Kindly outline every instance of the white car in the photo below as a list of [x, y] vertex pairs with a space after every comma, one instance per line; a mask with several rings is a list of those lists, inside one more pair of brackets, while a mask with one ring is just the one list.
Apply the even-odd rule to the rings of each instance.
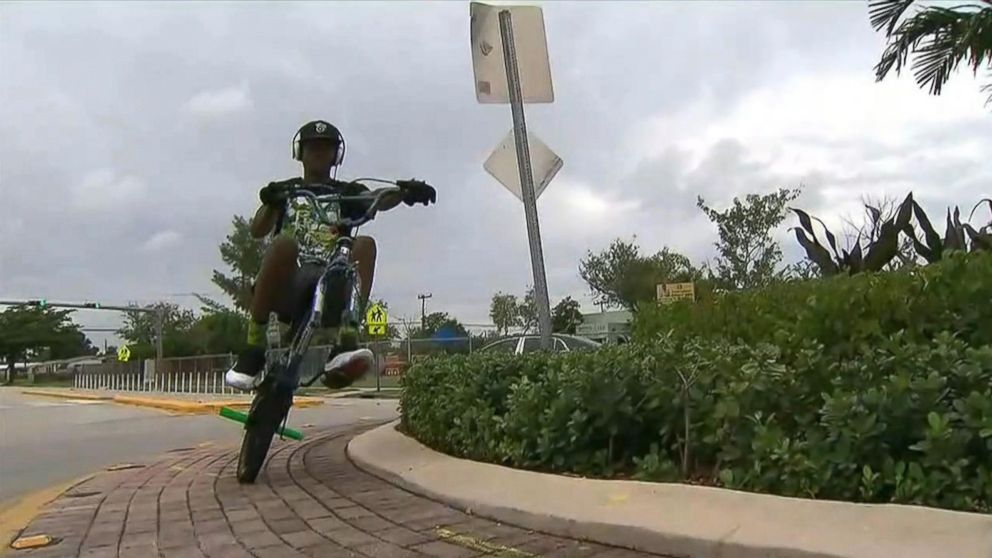
[[[540, 350], [540, 337], [535, 335], [522, 335], [511, 337], [494, 342], [478, 349], [482, 352], [497, 352], [511, 354], [521, 354], [525, 352], [532, 352]], [[565, 352], [597, 350], [601, 345], [594, 341], [571, 335], [561, 334], [553, 334], [554, 352]]]

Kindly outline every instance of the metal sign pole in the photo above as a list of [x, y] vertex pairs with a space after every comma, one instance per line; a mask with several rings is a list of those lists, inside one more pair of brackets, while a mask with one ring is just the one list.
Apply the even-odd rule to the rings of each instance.
[[511, 14], [510, 10], [501, 10], [499, 14], [499, 21], [514, 131], [515, 144], [531, 255], [540, 334], [542, 348], [548, 350], [552, 348], [550, 308], [544, 261], [529, 148], [528, 143], [519, 73], [514, 42]]

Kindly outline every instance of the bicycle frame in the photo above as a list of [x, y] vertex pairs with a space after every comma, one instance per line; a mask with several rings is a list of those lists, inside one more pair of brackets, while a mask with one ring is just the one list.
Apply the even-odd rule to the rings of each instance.
[[[338, 326], [358, 326], [360, 320], [356, 287], [358, 283], [357, 269], [350, 259], [354, 238], [351, 231], [335, 239], [335, 247], [314, 289], [312, 299], [304, 322], [295, 325], [291, 343], [284, 355], [269, 360], [266, 367], [266, 378], [274, 377], [278, 386], [293, 392], [300, 386], [299, 365], [307, 351], [314, 333], [323, 324], [329, 296], [344, 296], [345, 300], [341, 301], [342, 314]], [[319, 222], [327, 226], [343, 225], [344, 229], [353, 229], [374, 218], [378, 204], [390, 188], [376, 196], [367, 214], [360, 219], [335, 223], [331, 221], [321, 203], [338, 203], [345, 201], [369, 198], [365, 196], [343, 196], [337, 195], [319, 196], [308, 190], [302, 189], [294, 194], [307, 200]], [[309, 386], [322, 376], [317, 374], [303, 385]], [[327, 293], [330, 283], [337, 287], [333, 293]]]
[[[300, 386], [299, 365], [308, 350], [313, 335], [322, 325], [326, 308], [328, 284], [340, 275], [343, 280], [340, 282], [342, 294], [347, 298], [342, 305], [344, 309], [338, 326], [356, 326], [360, 323], [358, 301], [355, 292], [358, 281], [356, 268], [350, 261], [353, 238], [349, 236], [342, 236], [336, 240], [335, 249], [314, 289], [311, 303], [305, 320], [297, 326], [290, 345], [284, 355], [277, 358], [282, 367], [267, 367], [267, 369], [275, 368], [281, 371], [275, 378], [279, 384], [294, 391]], [[309, 386], [321, 377], [317, 374], [303, 385]]]

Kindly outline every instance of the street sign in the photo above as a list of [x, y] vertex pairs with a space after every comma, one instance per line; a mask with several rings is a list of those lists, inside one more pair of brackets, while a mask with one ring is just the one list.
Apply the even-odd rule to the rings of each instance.
[[522, 103], [550, 103], [554, 101], [554, 96], [542, 8], [535, 6], [494, 6], [473, 2], [470, 6], [470, 34], [477, 101], [481, 103], [510, 104], [510, 98], [504, 53], [502, 46], [499, 12], [508, 10], [512, 16], [514, 39]]
[[664, 304], [670, 304], [675, 301], [687, 299], [691, 301], [695, 301], [694, 282], [686, 282], [684, 283], [677, 283], [661, 284], [657, 285], [657, 300]]
[[366, 324], [370, 335], [377, 336], [385, 336], [387, 332], [388, 320], [388, 314], [386, 308], [379, 304], [373, 304], [366, 313]]
[[[484, 164], [484, 169], [519, 199], [523, 201], [514, 132], [512, 129], [494, 150]], [[533, 133], [528, 132], [528, 145], [530, 149], [531, 166], [534, 180], [535, 198], [539, 197], [563, 166], [563, 160], [537, 137]]]
[[125, 345], [123, 345], [117, 349], [117, 355], [118, 361], [123, 362], [128, 362], [130, 358], [131, 354], [129, 347]]

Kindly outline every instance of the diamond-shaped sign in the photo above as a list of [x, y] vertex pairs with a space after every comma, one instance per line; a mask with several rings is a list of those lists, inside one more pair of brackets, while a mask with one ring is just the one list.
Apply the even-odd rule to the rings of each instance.
[[[512, 129], [503, 140], [495, 149], [484, 164], [485, 170], [507, 188], [513, 194], [522, 201], [522, 194], [514, 135]], [[528, 131], [528, 143], [531, 161], [535, 192], [535, 198], [539, 198], [541, 194], [563, 166], [563, 160], [537, 137]]]

